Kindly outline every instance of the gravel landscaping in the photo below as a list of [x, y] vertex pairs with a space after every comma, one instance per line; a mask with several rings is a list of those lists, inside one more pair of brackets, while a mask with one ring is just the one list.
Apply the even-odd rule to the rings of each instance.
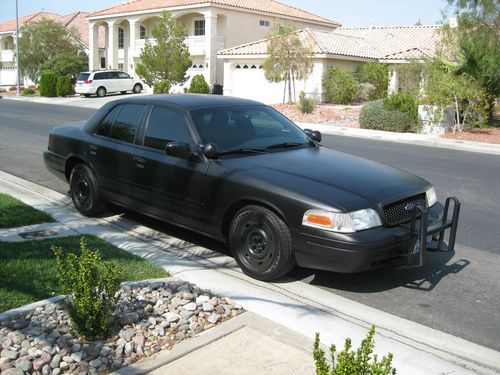
[[5, 375], [22, 374], [104, 374], [132, 364], [144, 358], [153, 356], [161, 350], [169, 350], [178, 342], [202, 332], [243, 312], [243, 308], [228, 298], [220, 298], [187, 282], [177, 280], [138, 282], [123, 285], [121, 289], [116, 314], [116, 329], [114, 335], [106, 341], [98, 342], [85, 342], [73, 336], [63, 302], [56, 304], [51, 303], [11, 319], [0, 322], [0, 372]]

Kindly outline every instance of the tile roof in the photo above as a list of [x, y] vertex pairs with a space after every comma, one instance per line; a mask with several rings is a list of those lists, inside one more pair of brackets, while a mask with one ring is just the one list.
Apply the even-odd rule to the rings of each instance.
[[116, 6], [91, 13], [88, 18], [125, 13], [132, 13], [141, 11], [167, 9], [182, 6], [186, 6], [203, 5], [208, 4], [214, 6], [220, 5], [262, 12], [276, 15], [283, 16], [335, 26], [340, 26], [340, 23], [328, 19], [308, 12], [298, 8], [272, 0], [134, 0]]
[[[30, 15], [19, 17], [19, 25], [22, 25], [39, 22], [43, 19], [48, 19], [56, 21], [60, 23], [67, 28], [73, 33], [75, 37], [79, 39], [87, 48], [89, 44], [89, 24], [86, 18], [88, 14], [87, 12], [77, 12], [62, 16], [56, 13], [38, 12]], [[0, 32], [10, 32], [14, 33], [16, 29], [16, 20], [15, 19], [0, 24]], [[104, 28], [99, 28], [99, 48], [105, 48], [105, 32]]]
[[[437, 32], [439, 26], [413, 26], [409, 27], [387, 27], [365, 28], [340, 28], [333, 31], [325, 31], [309, 29], [304, 29], [296, 31], [300, 38], [311, 46], [313, 54], [328, 54], [380, 60], [403, 60], [417, 58], [433, 57], [435, 50], [435, 46], [439, 36]], [[268, 39], [258, 41], [227, 49], [219, 52], [219, 56], [250, 55], [266, 55]]]

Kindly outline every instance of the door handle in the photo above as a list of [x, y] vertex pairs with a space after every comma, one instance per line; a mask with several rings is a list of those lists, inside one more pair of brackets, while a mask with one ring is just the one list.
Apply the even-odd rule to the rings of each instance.
[[89, 145], [89, 151], [91, 155], [96, 155], [97, 153], [98, 147], [95, 145], [91, 145], [93, 144]]
[[144, 168], [144, 165], [146, 161], [145, 159], [140, 157], [134, 156], [133, 159], [135, 162], [137, 167], [140, 168]]

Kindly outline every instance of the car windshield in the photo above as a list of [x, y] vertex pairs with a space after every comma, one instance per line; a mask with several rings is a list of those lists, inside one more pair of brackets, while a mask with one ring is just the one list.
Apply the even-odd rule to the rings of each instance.
[[90, 75], [90, 73], [80, 73], [77, 78], [77, 81], [84, 81], [88, 79]]
[[209, 108], [191, 111], [193, 122], [204, 143], [212, 143], [217, 145], [221, 154], [237, 154], [240, 150], [242, 154], [255, 154], [262, 152], [291, 149], [310, 146], [308, 136], [299, 128], [279, 112], [270, 107], [258, 105], [254, 106], [233, 106]]

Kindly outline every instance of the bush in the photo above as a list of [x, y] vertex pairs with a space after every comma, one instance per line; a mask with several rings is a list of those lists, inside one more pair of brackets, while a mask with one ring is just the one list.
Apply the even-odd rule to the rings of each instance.
[[171, 86], [171, 85], [170, 81], [166, 80], [160, 80], [154, 84], [153, 91], [154, 94], [162, 94], [169, 93]]
[[56, 89], [57, 81], [56, 76], [54, 72], [50, 71], [45, 71], [41, 73], [40, 84], [40, 96], [45, 97], [55, 97], [57, 94], [57, 87]]
[[62, 248], [53, 247], [52, 250], [56, 258], [59, 282], [63, 292], [66, 296], [70, 316], [74, 330], [86, 339], [93, 339], [105, 337], [111, 329], [113, 315], [122, 271], [112, 264], [108, 263], [102, 263], [99, 251], [91, 251], [87, 246], [83, 236], [80, 243], [81, 253], [80, 257], [73, 253], [69, 254], [64, 260]]
[[33, 89], [28, 87], [24, 89], [22, 95], [25, 96], [30, 95], [34, 95], [35, 93], [35, 91]]
[[299, 101], [298, 106], [301, 112], [304, 113], [312, 113], [316, 107], [316, 103], [314, 99], [306, 96], [304, 92], [302, 90], [299, 95]]
[[399, 132], [418, 132], [418, 125], [417, 121], [407, 113], [396, 110], [392, 110], [385, 108], [383, 99], [379, 99], [368, 103], [361, 109], [359, 120], [360, 126], [361, 128]]
[[360, 66], [356, 72], [355, 76], [360, 83], [369, 83], [373, 85], [374, 89], [371, 94], [368, 100], [373, 100], [386, 97], [389, 83], [389, 74], [388, 65], [386, 64], [375, 62], [369, 62]]
[[199, 74], [200, 75], [195, 75], [192, 79], [190, 83], [189, 90], [190, 93], [195, 93], [206, 94], [210, 93], [210, 88], [203, 75]]
[[418, 120], [418, 105], [417, 103], [410, 94], [404, 94], [396, 93], [384, 99], [384, 108], [391, 110], [396, 110], [407, 113], [416, 123]]
[[327, 96], [330, 101], [335, 104], [351, 104], [354, 100], [358, 91], [358, 84], [351, 71], [345, 68], [339, 67], [331, 67], [323, 77], [323, 85]]
[[74, 93], [74, 89], [72, 81], [70, 77], [68, 76], [62, 76], [57, 78], [57, 82], [56, 87], [57, 96], [64, 96], [73, 95]]
[[316, 333], [316, 337], [314, 342], [313, 355], [316, 367], [316, 375], [350, 374], [355, 375], [367, 375], [371, 374], [384, 375], [396, 374], [396, 369], [392, 367], [392, 363], [393, 355], [390, 353], [379, 361], [376, 354], [372, 356], [374, 345], [375, 326], [372, 326], [367, 336], [362, 342], [360, 348], [354, 352], [350, 350], [352, 346], [351, 339], [346, 339], [343, 351], [336, 355], [336, 349], [335, 345], [331, 345], [330, 350], [332, 365], [328, 364], [324, 350], [320, 349], [320, 340], [319, 333]]
[[366, 102], [370, 100], [371, 100], [375, 87], [373, 84], [366, 82], [359, 84], [358, 91], [356, 96], [356, 100], [359, 102]]

